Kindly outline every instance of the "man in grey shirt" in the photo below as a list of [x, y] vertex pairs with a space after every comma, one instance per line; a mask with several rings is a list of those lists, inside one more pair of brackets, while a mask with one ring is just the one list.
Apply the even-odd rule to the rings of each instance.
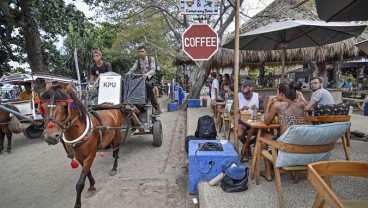
[[155, 110], [154, 114], [161, 114], [161, 113], [160, 107], [153, 93], [153, 81], [155, 81], [150, 79], [154, 79], [155, 71], [156, 68], [155, 59], [152, 57], [147, 56], [146, 47], [141, 45], [138, 49], [139, 55], [139, 59], [135, 61], [135, 62], [132, 68], [131, 68], [127, 74], [131, 74], [133, 73], [138, 74], [142, 74], [144, 79], [146, 83], [146, 89], [147, 97], [151, 102], [152, 106], [154, 107], [156, 111]]
[[312, 79], [310, 83], [311, 85], [311, 89], [314, 91], [311, 96], [311, 100], [307, 103], [303, 97], [304, 101], [304, 102], [306, 105], [306, 110], [312, 110], [316, 104], [334, 104], [334, 101], [332, 96], [330, 92], [327, 90], [323, 88], [323, 84], [321, 79], [317, 77]]

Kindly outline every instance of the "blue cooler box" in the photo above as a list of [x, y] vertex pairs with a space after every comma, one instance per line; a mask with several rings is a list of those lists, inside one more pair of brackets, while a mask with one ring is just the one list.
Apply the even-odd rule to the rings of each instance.
[[188, 108], [191, 108], [200, 107], [200, 99], [188, 99]]
[[[188, 186], [190, 195], [197, 193], [197, 185], [199, 181], [204, 180], [208, 181], [212, 179], [222, 172], [222, 163], [224, 159], [230, 158], [235, 161], [239, 161], [239, 157], [232, 145], [228, 140], [189, 140], [189, 149], [188, 153], [189, 163], [189, 179]], [[199, 145], [207, 142], [213, 142], [222, 144], [223, 151], [203, 151], [199, 150]]]
[[168, 110], [169, 112], [176, 111], [177, 111], [177, 104], [175, 103], [168, 103]]

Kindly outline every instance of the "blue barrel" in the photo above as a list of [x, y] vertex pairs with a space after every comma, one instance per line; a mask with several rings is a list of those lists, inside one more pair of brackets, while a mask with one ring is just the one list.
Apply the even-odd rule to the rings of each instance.
[[179, 105], [181, 105], [183, 101], [184, 97], [184, 93], [182, 88], [180, 86], [176, 85], [175, 84], [173, 88], [174, 92], [174, 96], [173, 94], [174, 102], [175, 102]]
[[364, 106], [364, 115], [367, 116], [368, 116], [368, 102], [366, 102]]

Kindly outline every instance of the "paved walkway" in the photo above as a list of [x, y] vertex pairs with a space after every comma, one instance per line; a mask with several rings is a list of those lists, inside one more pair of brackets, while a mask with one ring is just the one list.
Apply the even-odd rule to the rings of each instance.
[[[199, 204], [201, 208], [233, 207], [232, 208], [240, 207], [244, 208], [249, 207], [277, 207], [277, 191], [274, 181], [268, 182], [261, 178], [261, 185], [256, 185], [254, 180], [250, 180], [248, 184], [249, 188], [247, 191], [236, 193], [226, 193], [218, 186], [209, 186], [207, 181], [200, 182], [198, 186]], [[282, 174], [282, 182], [285, 207], [311, 207], [313, 203], [316, 193], [305, 176], [302, 176], [297, 184], [293, 182], [289, 174]], [[359, 199], [367, 199], [368, 193], [368, 181], [363, 179], [351, 178], [351, 179], [332, 181], [335, 190], [343, 197]], [[194, 135], [197, 123], [197, 119], [201, 116], [206, 115], [212, 115], [211, 109], [207, 107], [205, 108], [188, 108], [187, 113], [187, 135]], [[350, 159], [356, 161], [368, 161], [368, 142], [352, 140], [350, 150]], [[368, 130], [367, 125], [368, 121], [368, 117], [363, 115], [353, 114], [351, 131], [356, 130], [368, 134]], [[345, 160], [342, 144], [338, 144], [333, 152], [332, 160]], [[252, 163], [248, 162], [244, 164], [249, 167]], [[221, 132], [219, 137], [224, 139]]]

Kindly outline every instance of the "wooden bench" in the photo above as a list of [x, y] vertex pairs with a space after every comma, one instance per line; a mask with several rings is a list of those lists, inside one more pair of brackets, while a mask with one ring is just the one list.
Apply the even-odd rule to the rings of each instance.
[[367, 101], [368, 103], [368, 95], [367, 93], [363, 99], [359, 98], [348, 98], [344, 97], [342, 98], [343, 102], [351, 102], [357, 104], [358, 106], [361, 111], [364, 111], [364, 105]]

